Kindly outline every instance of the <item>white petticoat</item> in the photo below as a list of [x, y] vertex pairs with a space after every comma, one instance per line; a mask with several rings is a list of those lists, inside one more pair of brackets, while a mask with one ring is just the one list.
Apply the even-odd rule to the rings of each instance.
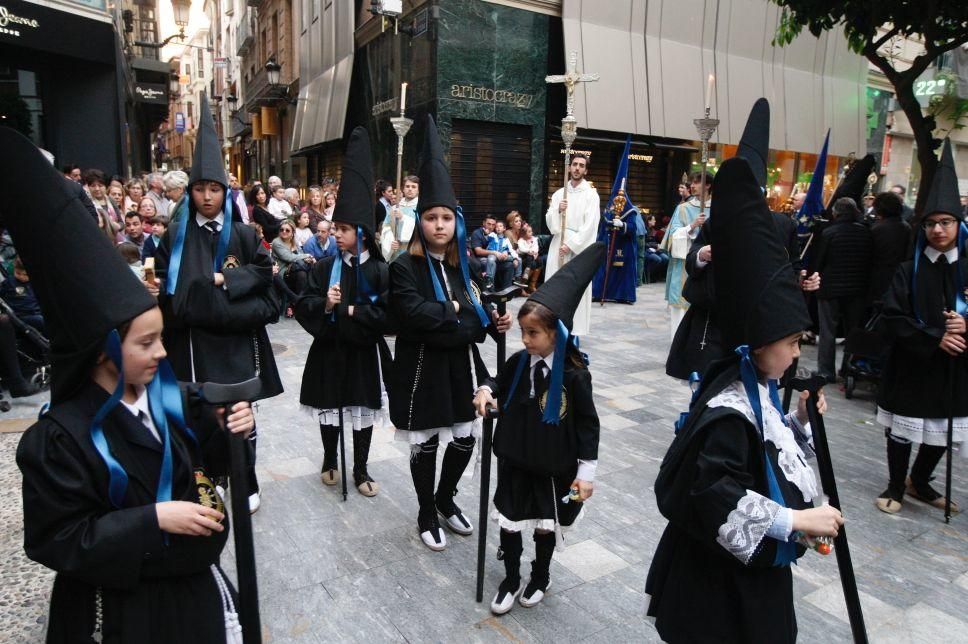
[[394, 441], [408, 442], [411, 446], [425, 443], [435, 436], [439, 436], [439, 445], [443, 446], [448, 444], [456, 438], [465, 438], [472, 435], [475, 439], [482, 437], [482, 419], [476, 418], [476, 420], [459, 423], [449, 427], [443, 427], [420, 430], [397, 430], [394, 434]]
[[[937, 446], [947, 446], [947, 418], [921, 418], [909, 417], [891, 413], [878, 406], [876, 420], [880, 424], [889, 429], [892, 436], [916, 443]], [[960, 447], [968, 437], [968, 417], [954, 417], [953, 422], [953, 443], [956, 453], [960, 453], [962, 457], [968, 457]]]

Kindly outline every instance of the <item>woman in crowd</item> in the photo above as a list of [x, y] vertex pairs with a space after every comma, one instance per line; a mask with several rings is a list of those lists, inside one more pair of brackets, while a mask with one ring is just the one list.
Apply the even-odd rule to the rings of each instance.
[[158, 215], [154, 201], [150, 197], [144, 196], [138, 204], [137, 209], [138, 214], [142, 217], [142, 221], [148, 221]]
[[168, 215], [173, 224], [177, 220], [176, 214], [179, 210], [182, 200], [185, 196], [189, 181], [189, 176], [184, 172], [179, 170], [175, 170], [164, 174], [163, 181], [166, 197], [170, 200], [169, 213], [158, 213]]
[[326, 218], [324, 214], [324, 197], [321, 189], [317, 184], [309, 187], [308, 191], [309, 197], [306, 205], [301, 211], [309, 215], [309, 222], [308, 226], [311, 231], [315, 231], [319, 222]]
[[315, 262], [315, 258], [311, 255], [302, 252], [295, 240], [295, 226], [291, 220], [284, 220], [279, 229], [279, 235], [271, 243], [272, 257], [279, 266], [280, 273], [293, 293], [300, 295], [305, 287], [309, 271]]
[[249, 203], [253, 205], [253, 209], [251, 221], [259, 224], [262, 228], [263, 238], [267, 243], [271, 243], [278, 235], [281, 222], [272, 214], [268, 210], [268, 194], [265, 188], [261, 184], [253, 187], [249, 194]]
[[124, 212], [138, 211], [141, 200], [146, 195], [146, 190], [143, 182], [140, 179], [134, 178], [127, 182], [125, 189], [126, 193], [124, 201]]

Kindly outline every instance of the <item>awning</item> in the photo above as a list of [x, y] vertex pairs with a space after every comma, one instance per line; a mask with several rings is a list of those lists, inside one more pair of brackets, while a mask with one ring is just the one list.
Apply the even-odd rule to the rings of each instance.
[[578, 84], [575, 109], [578, 127], [691, 140], [699, 139], [693, 120], [702, 116], [708, 74], [713, 73], [716, 79], [710, 114], [721, 121], [712, 141], [724, 144], [737, 144], [753, 101], [764, 95], [771, 102], [771, 149], [817, 153], [827, 128], [831, 128], [831, 153], [842, 156], [854, 151], [861, 156], [866, 149], [866, 84], [868, 65], [864, 58], [849, 51], [842, 30], [833, 30], [817, 38], [806, 32], [784, 48], [771, 46], [781, 14], [777, 6], [765, 0], [652, 0], [647, 3], [631, 0], [564, 0], [562, 12], [566, 61], [570, 50], [578, 51], [579, 71], [600, 74], [600, 81]]
[[300, 38], [301, 57], [300, 66], [300, 88], [291, 144], [293, 153], [342, 137], [343, 133], [350, 88], [355, 46], [354, 37], [355, 19], [353, 3], [331, 2], [322, 7], [322, 14]]

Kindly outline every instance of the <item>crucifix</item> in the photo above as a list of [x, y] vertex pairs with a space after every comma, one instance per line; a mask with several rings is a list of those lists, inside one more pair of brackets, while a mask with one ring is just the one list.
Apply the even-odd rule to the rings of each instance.
[[[569, 63], [567, 73], [563, 75], [548, 75], [545, 79], [546, 83], [564, 83], [567, 92], [566, 105], [566, 114], [562, 120], [561, 133], [563, 142], [565, 146], [565, 177], [563, 198], [567, 199], [567, 189], [572, 151], [571, 147], [577, 136], [577, 120], [574, 116], [574, 90], [579, 82], [588, 82], [600, 80], [599, 74], [587, 74], [578, 72], [578, 51], [572, 50], [569, 55]], [[566, 229], [566, 213], [561, 214], [561, 233], [563, 242]], [[563, 265], [566, 257], [561, 256], [560, 260]]]

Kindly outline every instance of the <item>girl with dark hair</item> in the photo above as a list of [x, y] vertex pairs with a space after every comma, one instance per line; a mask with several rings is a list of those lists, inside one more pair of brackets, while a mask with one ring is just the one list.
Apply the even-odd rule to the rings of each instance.
[[[523, 304], [517, 316], [525, 349], [512, 356], [505, 365], [499, 382], [492, 381], [475, 396], [475, 405], [482, 416], [489, 406], [496, 406], [493, 393], [500, 397], [502, 413], [495, 436], [494, 451], [498, 458], [498, 483], [494, 498], [500, 529], [500, 542], [506, 574], [490, 606], [497, 616], [511, 611], [516, 597], [523, 607], [532, 607], [541, 602], [550, 585], [550, 565], [560, 528], [573, 525], [582, 512], [583, 504], [592, 494], [598, 452], [599, 422], [593, 399], [590, 373], [570, 333], [575, 311], [585, 289], [604, 259], [604, 244], [597, 242], [565, 265]], [[521, 591], [520, 560], [523, 548], [521, 531], [533, 531], [535, 554], [529, 582]]]

